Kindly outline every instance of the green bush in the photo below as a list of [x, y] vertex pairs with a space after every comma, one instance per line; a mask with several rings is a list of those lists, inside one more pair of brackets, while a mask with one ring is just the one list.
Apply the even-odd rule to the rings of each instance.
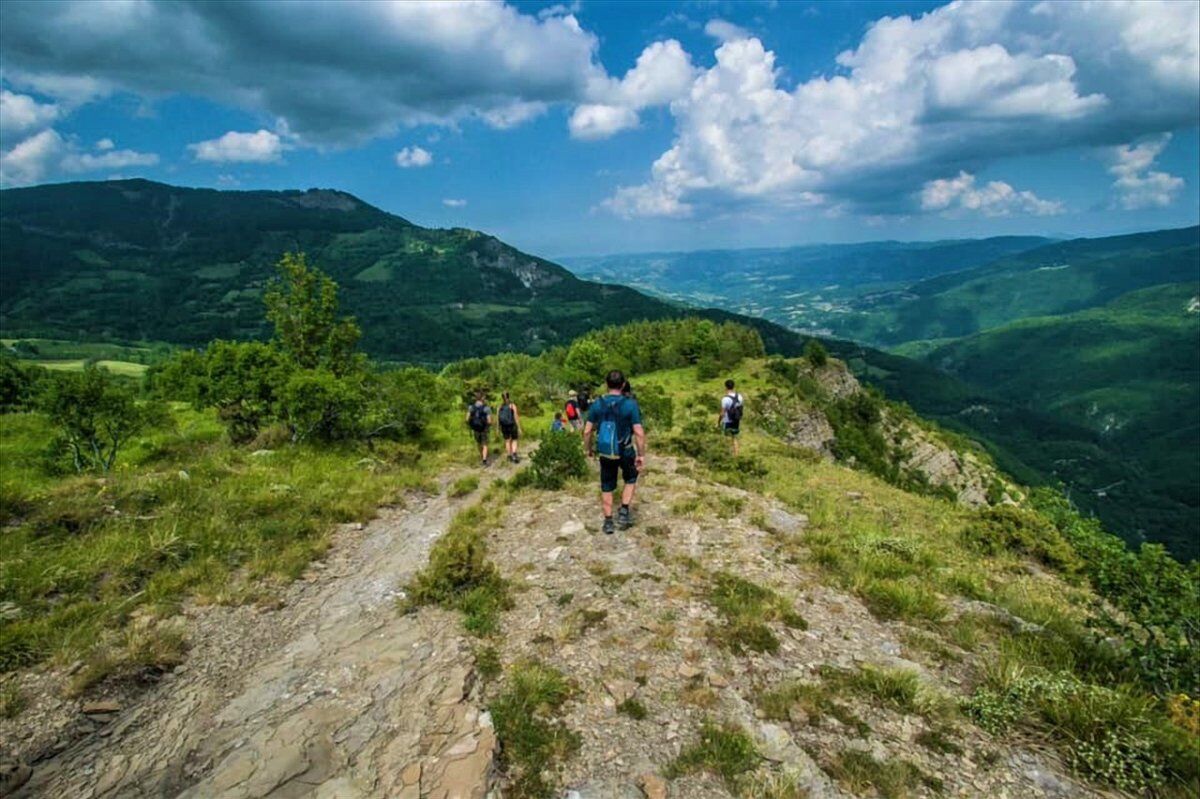
[[87, 367], [80, 373], [62, 372], [45, 381], [38, 406], [58, 429], [57, 449], [66, 455], [77, 472], [93, 470], [107, 472], [111, 470], [122, 447], [138, 432], [164, 419], [166, 410], [158, 403], [139, 403], [132, 389], [106, 371], [96, 367]]
[[1067, 673], [1034, 673], [979, 689], [964, 705], [964, 712], [985, 730], [1001, 734], [1017, 726], [1054, 731], [1065, 748], [1068, 762], [1081, 774], [1135, 794], [1160, 789], [1166, 780], [1186, 785], [1200, 778], [1195, 741], [1183, 730], [1169, 723], [1156, 709], [1156, 702], [1120, 686], [1108, 687], [1084, 682]]
[[47, 374], [47, 370], [40, 367], [21, 364], [18, 360], [7, 353], [0, 353], [0, 413], [20, 411], [29, 409], [35, 404], [39, 382]]
[[1141, 683], [1157, 693], [1184, 691], [1194, 696], [1200, 695], [1200, 563], [1194, 561], [1187, 566], [1172, 558], [1160, 545], [1144, 544], [1134, 552], [1119, 539], [1103, 530], [1096, 520], [1083, 518], [1060, 493], [1045, 488], [1031, 491], [1030, 502], [1064, 536], [1082, 563], [1082, 569], [1103, 601], [1095, 603], [1092, 622], [1102, 634], [1119, 639], [1125, 659]]
[[568, 431], [550, 432], [543, 437], [538, 448], [531, 456], [530, 476], [533, 486], [549, 490], [560, 490], [569, 480], [579, 479], [586, 475], [588, 469], [580, 438], [575, 434]]
[[642, 414], [644, 425], [648, 430], [667, 431], [674, 425], [674, 405], [672, 399], [661, 386], [654, 384], [644, 384], [636, 387], [636, 398]]
[[1073, 572], [1081, 566], [1079, 556], [1057, 528], [1039, 514], [1011, 506], [1002, 506], [983, 509], [961, 532], [961, 537], [966, 544], [982, 554], [995, 555], [1007, 551], [1034, 558], [1045, 565], [1068, 572]]
[[828, 352], [822, 343], [816, 339], [809, 339], [806, 343], [803, 350], [803, 355], [814, 368], [820, 368], [826, 365], [829, 357]]
[[280, 417], [291, 427], [293, 442], [320, 441], [325, 442], [355, 438], [362, 432], [362, 424], [368, 400], [362, 376], [358, 374], [339, 376], [326, 370], [304, 370], [292, 374], [280, 393]]
[[438, 376], [422, 368], [410, 367], [369, 377], [366, 385], [367, 397], [362, 426], [364, 434], [369, 438], [414, 438], [422, 435], [434, 419], [452, 406], [452, 390]]

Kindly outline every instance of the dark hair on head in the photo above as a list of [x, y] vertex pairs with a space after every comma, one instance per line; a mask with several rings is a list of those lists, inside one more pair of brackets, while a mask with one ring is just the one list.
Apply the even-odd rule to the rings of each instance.
[[732, 390], [735, 386], [735, 382], [731, 379], [727, 379], [725, 382], [726, 389]]
[[508, 391], [504, 391], [502, 395], [503, 401], [507, 403], [510, 399], [510, 395]]
[[623, 373], [619, 370], [614, 369], [607, 374], [606, 379], [606, 384], [609, 389], [620, 389], [626, 384], [626, 379]]
[[481, 390], [477, 390], [475, 393], [475, 400], [479, 401], [483, 400], [484, 396], [484, 392]]

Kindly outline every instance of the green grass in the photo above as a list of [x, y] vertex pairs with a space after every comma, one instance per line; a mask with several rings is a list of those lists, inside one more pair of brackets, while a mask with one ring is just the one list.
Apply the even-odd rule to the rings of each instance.
[[870, 728], [846, 705], [837, 698], [843, 687], [835, 683], [829, 684], [789, 680], [761, 692], [755, 697], [756, 705], [767, 719], [778, 721], [788, 721], [799, 717], [798, 711], [802, 712], [808, 723], [815, 724], [825, 717], [831, 717], [863, 736], [870, 734]]
[[462, 510], [452, 519], [446, 533], [437, 540], [431, 550], [428, 564], [414, 576], [406, 588], [407, 595], [401, 603], [401, 608], [407, 610], [431, 604], [457, 609], [464, 614], [464, 625], [468, 631], [481, 637], [498, 631], [500, 614], [512, 605], [507, 583], [487, 556], [486, 532], [498, 521], [503, 510], [501, 499], [505, 488], [491, 490], [476, 504]]
[[765, 623], [779, 622], [798, 629], [807, 629], [807, 624], [788, 601], [770, 589], [725, 572], [719, 572], [713, 576], [708, 599], [725, 622], [709, 632], [713, 640], [736, 654], [747, 652], [778, 652], [779, 640]]
[[449, 496], [456, 498], [462, 497], [473, 493], [479, 486], [479, 479], [477, 475], [467, 475], [458, 479], [452, 484], [447, 492]]
[[0, 415], [0, 523], [5, 523], [5, 557], [0, 564], [0, 601], [14, 604], [20, 615], [0, 629], [0, 668], [7, 670], [53, 657], [78, 658], [110, 646], [136, 612], [162, 618], [174, 614], [187, 596], [202, 602], [244, 602], [268, 596], [326, 551], [333, 524], [370, 519], [380, 502], [396, 498], [397, 492], [424, 481], [421, 472], [403, 458], [391, 462], [387, 451], [378, 451], [367, 464], [359, 447], [319, 449], [286, 447], [265, 458], [228, 445], [214, 415], [176, 408], [170, 425], [133, 440], [108, 477], [61, 475], [48, 468], [43, 454], [53, 432], [38, 414]]
[[630, 697], [617, 705], [617, 712], [635, 720], [645, 720], [648, 716], [648, 712], [645, 706], [636, 697]]
[[762, 760], [751, 737], [738, 726], [731, 724], [719, 725], [706, 720], [701, 727], [698, 740], [683, 749], [680, 753], [665, 769], [665, 776], [669, 779], [675, 779], [686, 774], [698, 771], [706, 771], [721, 777], [732, 790], [736, 789], [739, 778], [756, 767]]
[[923, 785], [939, 790], [937, 783], [931, 778], [927, 778], [918, 767], [907, 761], [898, 759], [878, 760], [868, 753], [857, 750], [845, 750], [836, 757], [827, 769], [828, 773], [843, 786], [856, 795], [863, 795], [872, 788], [882, 799], [904, 799], [916, 795], [919, 787]]
[[573, 694], [573, 687], [561, 673], [549, 666], [533, 661], [527, 661], [515, 665], [506, 676], [503, 690], [489, 705], [501, 747], [501, 764], [511, 781], [507, 794], [515, 799], [548, 799], [556, 794], [554, 770], [580, 746], [579, 736], [564, 725], [559, 718], [563, 705]]

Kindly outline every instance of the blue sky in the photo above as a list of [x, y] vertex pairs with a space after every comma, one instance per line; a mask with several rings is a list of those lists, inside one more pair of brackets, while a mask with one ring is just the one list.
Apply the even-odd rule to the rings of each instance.
[[233, 189], [335, 187], [423, 225], [481, 228], [538, 255], [559, 255], [883, 239], [925, 239], [1019, 233], [1094, 235], [1195, 224], [1200, 214], [1200, 3], [1180, 2], [1120, 4], [1042, 3], [521, 3], [510, 4], [19, 2], [0, 4], [0, 174], [6, 187], [69, 180], [140, 176], [182, 185]]

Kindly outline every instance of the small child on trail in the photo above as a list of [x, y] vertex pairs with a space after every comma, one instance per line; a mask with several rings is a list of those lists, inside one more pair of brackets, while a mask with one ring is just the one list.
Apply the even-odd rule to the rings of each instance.
[[551, 432], [561, 432], [565, 430], [565, 425], [563, 419], [563, 415], [562, 411], [556, 411], [554, 415], [554, 419], [551, 425]]
[[509, 392], [503, 392], [502, 403], [498, 412], [498, 418], [500, 431], [505, 444], [508, 460], [513, 463], [519, 463], [518, 446], [518, 441], [521, 429], [519, 413], [516, 405], [511, 402]]
[[484, 467], [488, 466], [488, 441], [491, 422], [491, 410], [484, 400], [484, 395], [482, 391], [476, 391], [474, 402], [469, 406], [466, 417], [466, 422], [472, 432], [476, 443], [480, 449], [481, 460]]

